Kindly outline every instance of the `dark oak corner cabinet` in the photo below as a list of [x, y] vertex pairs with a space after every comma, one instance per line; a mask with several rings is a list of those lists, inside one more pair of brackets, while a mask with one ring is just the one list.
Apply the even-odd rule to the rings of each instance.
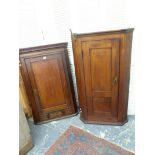
[[131, 50], [133, 29], [122, 29], [122, 30], [102, 32], [79, 34], [72, 33], [72, 42], [73, 46], [75, 67], [77, 83], [78, 93], [79, 102], [82, 110], [80, 118], [86, 123], [109, 124], [119, 125], [123, 125], [127, 120], [128, 95], [129, 89], [130, 70], [131, 54]]
[[31, 104], [34, 121], [36, 123], [45, 122], [51, 119], [61, 118], [71, 116], [77, 113], [76, 103], [74, 94], [74, 90], [72, 80], [68, 58], [67, 51], [67, 43], [60, 43], [58, 44], [49, 45], [34, 47], [30, 48], [20, 49], [20, 58], [21, 68], [20, 66], [21, 71], [24, 81], [29, 100], [30, 104]]

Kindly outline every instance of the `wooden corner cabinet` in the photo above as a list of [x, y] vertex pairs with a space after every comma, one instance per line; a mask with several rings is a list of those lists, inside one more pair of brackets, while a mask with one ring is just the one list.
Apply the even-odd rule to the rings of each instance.
[[80, 118], [86, 123], [109, 124], [119, 125], [123, 125], [127, 120], [128, 95], [129, 91], [130, 68], [131, 56], [131, 52], [133, 29], [125, 29], [121, 30], [113, 31], [90, 33], [82, 34], [72, 34], [72, 40], [74, 55], [74, 59], [76, 75], [79, 101], [82, 110]]
[[72, 80], [69, 63], [67, 52], [67, 43], [60, 43], [56, 44], [34, 47], [30, 48], [20, 49], [20, 64], [21, 62], [20, 68], [23, 78], [31, 107], [32, 107], [32, 112], [35, 123], [39, 123], [49, 121], [47, 120], [62, 118], [71, 116], [77, 114], [76, 100], [75, 102], [74, 90]]

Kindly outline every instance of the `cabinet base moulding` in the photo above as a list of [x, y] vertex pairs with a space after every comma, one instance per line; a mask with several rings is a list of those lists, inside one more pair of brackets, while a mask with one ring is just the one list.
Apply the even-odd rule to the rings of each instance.
[[61, 117], [48, 120], [40, 122], [34, 122], [34, 124], [38, 125], [50, 122], [60, 120], [71, 117], [75, 116], [79, 114], [79, 112], [76, 112], [76, 113], [69, 115], [68, 115]]
[[121, 122], [115, 122], [117, 121], [113, 122], [108, 121], [110, 120], [103, 122], [105, 121], [101, 121], [99, 120], [93, 121], [85, 120], [82, 115], [82, 113], [80, 113], [80, 120], [86, 124], [94, 124], [107, 125], [112, 125], [121, 126], [128, 122], [128, 118], [127, 118]]

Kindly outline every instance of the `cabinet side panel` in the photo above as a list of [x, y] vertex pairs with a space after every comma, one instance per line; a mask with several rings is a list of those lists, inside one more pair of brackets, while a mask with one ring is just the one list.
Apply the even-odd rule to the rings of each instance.
[[86, 103], [85, 88], [85, 81], [83, 73], [83, 61], [81, 45], [81, 40], [79, 39], [77, 39], [72, 36], [72, 42], [73, 48], [74, 60], [76, 75], [77, 84], [78, 96], [80, 106], [82, 110], [82, 115], [84, 119], [87, 119], [87, 107]]
[[131, 57], [132, 39], [132, 32], [128, 32], [130, 33], [122, 34], [121, 46], [120, 53], [120, 71], [119, 88], [119, 103], [118, 120], [119, 122], [123, 121], [127, 119], [127, 115], [128, 101], [129, 90], [130, 74], [130, 69]]
[[32, 87], [31, 87], [29, 78], [27, 68], [25, 63], [25, 59], [24, 58], [20, 58], [20, 60], [21, 64], [22, 64], [20, 68], [21, 74], [22, 75], [26, 90], [26, 94], [27, 92], [29, 102], [32, 109], [32, 113], [34, 121], [35, 122], [41, 121], [40, 120], [39, 113], [36, 109], [35, 106], [36, 108], [35, 103], [35, 99], [34, 99]]
[[66, 65], [64, 65], [65, 67], [64, 68], [66, 75], [67, 82], [68, 86], [70, 99], [72, 104], [73, 104], [73, 108], [72, 106], [74, 112], [77, 112], [77, 105], [75, 96], [75, 92], [73, 84], [73, 80], [71, 72], [71, 70], [69, 62], [69, 58], [67, 49], [65, 49], [64, 57], [63, 61], [64, 59], [63, 63]]

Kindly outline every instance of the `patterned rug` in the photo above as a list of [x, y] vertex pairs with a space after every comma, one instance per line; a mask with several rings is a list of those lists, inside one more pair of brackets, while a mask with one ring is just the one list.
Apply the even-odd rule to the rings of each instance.
[[71, 126], [65, 131], [65, 133], [64, 134], [60, 136], [60, 138], [56, 141], [54, 145], [51, 146], [49, 150], [44, 154], [46, 155], [132, 155], [136, 154], [123, 148], [104, 139], [99, 138], [81, 129]]

